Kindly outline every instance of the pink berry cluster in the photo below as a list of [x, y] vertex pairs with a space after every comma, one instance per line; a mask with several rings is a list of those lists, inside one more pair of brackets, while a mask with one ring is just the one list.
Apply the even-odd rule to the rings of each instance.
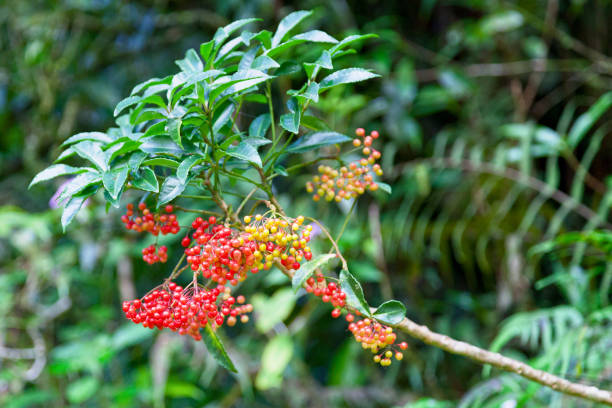
[[366, 137], [364, 128], [358, 128], [355, 133], [357, 137], [353, 141], [354, 147], [363, 147], [361, 151], [364, 157], [360, 159], [338, 169], [325, 165], [320, 165], [318, 168], [319, 175], [314, 176], [312, 180], [306, 183], [306, 190], [310, 193], [314, 193], [313, 200], [318, 201], [322, 198], [328, 201], [334, 200], [337, 202], [347, 199], [355, 198], [364, 193], [368, 189], [372, 191], [377, 190], [379, 186], [374, 180], [374, 175], [382, 176], [383, 172], [380, 166], [376, 161], [381, 158], [381, 153], [372, 147], [373, 141], [379, 137], [378, 131], [374, 130]]
[[200, 329], [208, 324], [218, 327], [225, 323], [229, 326], [235, 325], [239, 317], [241, 322], [246, 323], [249, 319], [247, 313], [252, 312], [252, 305], [245, 304], [245, 298], [241, 295], [234, 298], [231, 294], [231, 288], [219, 285], [212, 289], [208, 289], [195, 285], [185, 289], [173, 282], [155, 289], [141, 299], [123, 302], [123, 310], [127, 318], [134, 322], [148, 328], [162, 329], [167, 328], [182, 335], [190, 335], [196, 340], [201, 340]]

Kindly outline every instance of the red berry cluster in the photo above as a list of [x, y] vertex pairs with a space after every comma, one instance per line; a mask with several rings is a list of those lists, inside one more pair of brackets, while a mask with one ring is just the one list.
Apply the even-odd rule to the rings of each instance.
[[127, 229], [139, 232], [148, 232], [157, 237], [161, 231], [162, 235], [170, 234], [177, 234], [180, 230], [176, 215], [172, 214], [174, 210], [173, 205], [165, 205], [165, 214], [152, 213], [143, 201], [138, 206], [139, 214], [135, 215], [134, 210], [134, 205], [131, 203], [128, 204], [126, 213], [120, 218]]
[[216, 223], [216, 217], [210, 217], [207, 222], [199, 216], [191, 223], [194, 230], [191, 240], [187, 235], [182, 241], [182, 245], [186, 247], [185, 251], [187, 261], [193, 271], [200, 271], [205, 279], [210, 279], [220, 285], [225, 285], [228, 281], [231, 285], [236, 285], [247, 277], [248, 271], [256, 274], [259, 270], [254, 253], [257, 249], [257, 243], [245, 238], [245, 234]]
[[331, 303], [334, 308], [332, 311], [332, 317], [336, 318], [340, 316], [341, 312], [341, 308], [345, 307], [346, 303], [345, 304], [346, 295], [338, 285], [334, 281], [326, 282], [326, 280], [322, 273], [317, 272], [315, 276], [307, 279], [305, 287], [306, 291], [313, 294], [318, 297], [321, 297], [322, 301], [326, 303]]
[[144, 261], [151, 265], [158, 262], [165, 263], [167, 262], [168, 255], [167, 252], [167, 247], [163, 245], [158, 248], [155, 244], [150, 245], [150, 246], [143, 248], [142, 252], [142, 256]]
[[168, 328], [182, 335], [190, 335], [196, 340], [201, 340], [200, 328], [210, 324], [217, 327], [226, 322], [230, 326], [236, 325], [238, 316], [244, 324], [249, 320], [246, 314], [252, 312], [252, 305], [245, 303], [244, 296], [232, 297], [230, 288], [219, 285], [213, 289], [200, 288], [198, 285], [184, 289], [173, 282], [154, 290], [142, 298], [123, 303], [123, 309], [127, 318], [146, 327], [159, 329]]
[[321, 175], [314, 176], [312, 181], [307, 182], [306, 189], [309, 193], [314, 193], [313, 200], [318, 202], [322, 197], [329, 201], [335, 200], [337, 202], [347, 199], [355, 198], [363, 193], [368, 189], [372, 191], [377, 190], [379, 186], [374, 180], [372, 173], [378, 176], [382, 176], [383, 172], [380, 165], [375, 162], [381, 157], [381, 153], [372, 147], [373, 140], [379, 138], [379, 133], [375, 129], [366, 137], [364, 128], [359, 128], [355, 130], [357, 136], [353, 141], [354, 147], [359, 147], [363, 144], [362, 154], [364, 158], [350, 163], [348, 167], [344, 166], [339, 169], [324, 165], [319, 165], [318, 170]]

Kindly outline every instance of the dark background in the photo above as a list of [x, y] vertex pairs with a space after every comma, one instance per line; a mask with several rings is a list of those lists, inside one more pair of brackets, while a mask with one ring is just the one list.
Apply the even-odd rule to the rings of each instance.
[[[324, 305], [284, 293], [285, 281], [274, 272], [258, 280], [259, 305], [281, 302], [274, 315], [255, 317], [271, 321], [271, 331], [252, 323], [227, 331], [228, 346], [241, 371], [234, 376], [217, 367], [201, 344], [166, 333], [157, 334], [126, 323], [120, 309], [122, 299], [141, 295], [168, 273], [163, 266], [145, 267], [138, 255], [143, 242], [119, 228], [119, 213], [90, 205], [62, 235], [57, 212], [49, 201], [61, 181], [26, 189], [32, 177], [58, 157], [60, 143], [74, 133], [113, 126], [112, 109], [138, 82], [177, 71], [173, 61], [212, 37], [216, 28], [239, 18], [260, 17], [259, 27], [272, 30], [283, 16], [297, 9], [314, 9], [315, 15], [300, 26], [305, 29], [321, 29], [338, 38], [354, 33], [377, 33], [378, 39], [367, 41], [342, 63], [375, 70], [382, 78], [330, 92], [313, 108], [338, 131], [350, 133], [356, 127], [380, 130], [384, 144], [382, 164], [393, 194], [364, 195], [339, 244], [373, 305], [391, 297], [405, 302], [410, 317], [441, 332], [486, 348], [503, 345], [504, 353], [565, 377], [608, 388], [612, 387], [610, 311], [608, 307], [611, 272], [609, 223], [611, 154], [610, 113], [604, 113], [575, 148], [560, 152], [531, 131], [546, 126], [558, 139], [566, 140], [578, 118], [612, 87], [611, 29], [612, 1], [341, 1], [165, 1], [133, 2], [110, 0], [4, 1], [0, 10], [0, 405], [12, 408], [38, 406], [144, 407], [241, 406], [401, 406], [428, 407], [479, 406], [571, 407], [591, 406], [511, 376], [482, 370], [480, 366], [412, 340], [403, 362], [386, 369], [375, 366]], [[302, 187], [307, 174], [293, 182], [277, 182], [280, 199], [298, 212], [316, 216], [337, 232], [343, 219], [337, 205], [314, 205]], [[287, 363], [260, 363], [267, 356], [289, 356]], [[577, 246], [567, 231], [582, 231]], [[591, 230], [604, 230], [596, 241]]]

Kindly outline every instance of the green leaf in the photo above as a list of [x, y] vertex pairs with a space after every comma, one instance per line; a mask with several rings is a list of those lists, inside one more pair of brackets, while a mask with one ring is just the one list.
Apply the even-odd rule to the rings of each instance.
[[275, 47], [280, 44], [289, 32], [292, 29], [304, 19], [309, 16], [314, 12], [310, 11], [297, 11], [291, 13], [281, 20], [277, 29], [272, 39], [271, 46]]
[[135, 86], [131, 91], [130, 95], [136, 94], [150, 87], [153, 87], [157, 85], [170, 85], [172, 78], [172, 74], [164, 78], [153, 78], [146, 81]]
[[166, 130], [169, 134], [173, 141], [181, 148], [183, 148], [182, 144], [181, 135], [181, 131], [182, 119], [169, 119], [166, 125]]
[[225, 41], [233, 32], [246, 25], [257, 21], [261, 21], [261, 19], [255, 18], [249, 18], [247, 19], [243, 19], [235, 21], [225, 26], [218, 29], [213, 38], [215, 45], [215, 49], [222, 45]]
[[272, 34], [270, 31], [266, 30], [262, 30], [252, 37], [252, 39], [258, 40], [263, 46], [266, 50], [271, 48], [271, 42]]
[[262, 55], [256, 58], [255, 58], [251, 66], [251, 68], [256, 69], [262, 71], [269, 69], [277, 68], [280, 67], [280, 64], [270, 57], [266, 55]]
[[124, 185], [127, 178], [128, 173], [128, 169], [127, 165], [122, 167], [113, 169], [104, 173], [102, 178], [103, 184], [105, 188], [113, 199], [117, 199]]
[[141, 190], [153, 192], [157, 193], [159, 190], [159, 184], [154, 172], [151, 168], [145, 167], [140, 169], [138, 173], [134, 174], [131, 183], [134, 187]]
[[164, 136], [154, 136], [144, 140], [143, 144], [139, 147], [144, 153], [155, 154], [161, 153], [174, 155], [179, 156], [184, 153], [183, 149], [181, 148], [169, 138]]
[[261, 367], [256, 377], [255, 382], [256, 387], [260, 390], [265, 390], [281, 386], [283, 379], [283, 374], [293, 355], [294, 345], [291, 336], [287, 334], [280, 334], [268, 342], [262, 353]]
[[363, 291], [360, 284], [350, 272], [346, 270], [342, 270], [340, 274], [340, 284], [342, 289], [346, 294], [346, 304], [357, 310], [366, 316], [371, 316], [369, 306], [364, 298]]
[[93, 397], [97, 391], [100, 385], [97, 379], [91, 375], [87, 377], [81, 378], [74, 381], [70, 382], [66, 389], [66, 396], [68, 400], [71, 404], [81, 404]]
[[225, 368], [233, 372], [237, 372], [237, 371], [232, 361], [224, 348], [223, 344], [212, 328], [210, 323], [204, 326], [201, 332], [203, 341], [208, 351], [219, 364]]
[[499, 33], [513, 30], [519, 27], [523, 24], [524, 18], [520, 12], [513, 10], [508, 10], [490, 14], [479, 21], [479, 28], [483, 35], [490, 36]]
[[185, 72], [189, 74], [203, 71], [204, 67], [202, 62], [197, 53], [194, 49], [189, 49], [186, 53], [185, 58], [181, 60], [176, 60], [175, 62], [183, 72]]
[[101, 142], [101, 143], [106, 144], [113, 142], [113, 139], [105, 133], [101, 132], [83, 132], [74, 135], [70, 137], [62, 143], [61, 147], [76, 143], [86, 140]]
[[337, 40], [328, 34], [322, 31], [318, 30], [311, 30], [294, 36], [292, 39], [303, 40], [311, 42], [322, 43], [330, 43], [337, 44], [339, 40]]
[[139, 102], [142, 98], [141, 96], [137, 96], [133, 95], [126, 98], [120, 101], [116, 106], [113, 115], [116, 117], [126, 108], [130, 106], [134, 105]]
[[390, 194], [392, 193], [392, 189], [390, 185], [389, 184], [377, 181], [376, 183], [379, 187], [379, 191], [380, 190], [388, 194]]
[[311, 260], [301, 265], [301, 266], [294, 274], [292, 280], [292, 286], [294, 291], [297, 292], [304, 284], [309, 277], [314, 273], [315, 269], [319, 268], [326, 264], [331, 260], [338, 256], [335, 254], [325, 254], [317, 256]]
[[336, 56], [342, 49], [351, 44], [355, 42], [364, 40], [370, 38], [377, 38], [377, 35], [373, 34], [367, 34], [363, 35], [352, 35], [347, 37], [342, 40], [337, 44], [330, 49], [331, 56]]
[[295, 306], [296, 297], [291, 288], [284, 286], [274, 292], [272, 296], [268, 296], [261, 294], [257, 294], [252, 297], [252, 303], [256, 312], [255, 326], [260, 333], [267, 333], [284, 320], [289, 317]]
[[234, 104], [229, 104], [227, 108], [218, 116], [214, 122], [213, 127], [213, 133], [216, 134], [230, 121], [235, 108]]
[[201, 44], [200, 47], [200, 54], [205, 62], [208, 62], [208, 60], [214, 47], [215, 42], [214, 40], [210, 40], [210, 41]]
[[180, 181], [184, 183], [187, 179], [189, 175], [189, 172], [193, 166], [205, 159], [198, 156], [193, 155], [188, 157], [182, 161], [177, 170], [177, 176]]
[[373, 317], [377, 320], [385, 324], [391, 325], [395, 325], [401, 322], [404, 318], [406, 314], [406, 308], [403, 303], [396, 300], [390, 300], [380, 305], [373, 314]]
[[359, 68], [347, 68], [335, 72], [329, 75], [322, 80], [320, 84], [320, 89], [322, 90], [326, 89], [343, 84], [358, 82], [373, 78], [380, 76], [369, 71]]
[[302, 95], [304, 97], [316, 103], [319, 99], [319, 86], [320, 85], [315, 82], [311, 82], [310, 84]]
[[79, 193], [88, 187], [101, 181], [101, 177], [99, 173], [95, 172], [87, 172], [78, 175], [71, 181], [69, 183], [59, 196], [58, 201], [62, 201]]
[[272, 141], [268, 139], [260, 137], [248, 137], [241, 140], [246, 143], [247, 143], [256, 148], [260, 146], [265, 145], [272, 143]]
[[72, 149], [80, 156], [88, 160], [94, 164], [97, 168], [103, 171], [107, 171], [107, 165], [106, 154], [102, 150], [99, 143], [88, 141], [84, 141], [72, 146]]
[[252, 66], [254, 62], [255, 57], [258, 53], [260, 46], [249, 49], [247, 52], [246, 51], [243, 55], [238, 65], [238, 71], [252, 68]]
[[247, 161], [260, 167], [262, 166], [261, 159], [256, 149], [252, 145], [248, 143], [243, 141], [236, 146], [230, 146], [225, 152], [229, 155], [236, 158]]
[[306, 134], [288, 147], [286, 152], [297, 153], [301, 153], [307, 151], [316, 149], [325, 146], [351, 141], [352, 139], [345, 135], [331, 131], [323, 131]]
[[580, 115], [573, 125], [568, 135], [567, 143], [572, 149], [576, 148], [582, 139], [603, 114], [612, 106], [612, 90], [600, 97], [584, 114]]
[[67, 202], [64, 207], [64, 209], [61, 217], [61, 221], [63, 232], [65, 232], [66, 228], [81, 208], [87, 197], [71, 197]]
[[177, 161], [172, 159], [161, 157], [156, 157], [154, 158], [145, 160], [142, 164], [150, 166], [159, 166], [171, 168], [176, 169], [181, 164]]
[[287, 103], [287, 106], [290, 113], [285, 114], [281, 115], [280, 120], [281, 127], [292, 133], [297, 134], [299, 130], [301, 111], [298, 102], [296, 98], [290, 98]]
[[141, 165], [146, 158], [147, 154], [143, 152], [139, 151], [130, 155], [128, 162], [129, 169], [133, 172], [134, 172], [138, 171]]
[[320, 119], [314, 116], [308, 115], [304, 115], [301, 119], [301, 124], [302, 126], [315, 131], [330, 130], [329, 126], [326, 123]]
[[266, 113], [258, 116], [252, 121], [249, 127], [249, 136], [254, 137], [259, 137], [264, 138], [271, 124], [270, 114]]
[[175, 176], [168, 176], [164, 181], [162, 185], [158, 200], [158, 206], [160, 206], [171, 201], [183, 192], [187, 185], [187, 184], [182, 182]]
[[36, 175], [31, 182], [28, 187], [28, 189], [34, 185], [41, 182], [50, 180], [57, 177], [65, 175], [69, 175], [82, 173], [94, 169], [82, 168], [78, 168], [63, 164], [54, 164], [43, 170]]

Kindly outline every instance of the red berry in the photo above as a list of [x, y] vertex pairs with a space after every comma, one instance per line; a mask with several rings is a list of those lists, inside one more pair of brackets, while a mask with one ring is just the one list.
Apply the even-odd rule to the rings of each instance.
[[165, 210], [168, 214], [169, 213], [173, 212], [173, 206], [169, 204], [167, 206], [166, 204]]

